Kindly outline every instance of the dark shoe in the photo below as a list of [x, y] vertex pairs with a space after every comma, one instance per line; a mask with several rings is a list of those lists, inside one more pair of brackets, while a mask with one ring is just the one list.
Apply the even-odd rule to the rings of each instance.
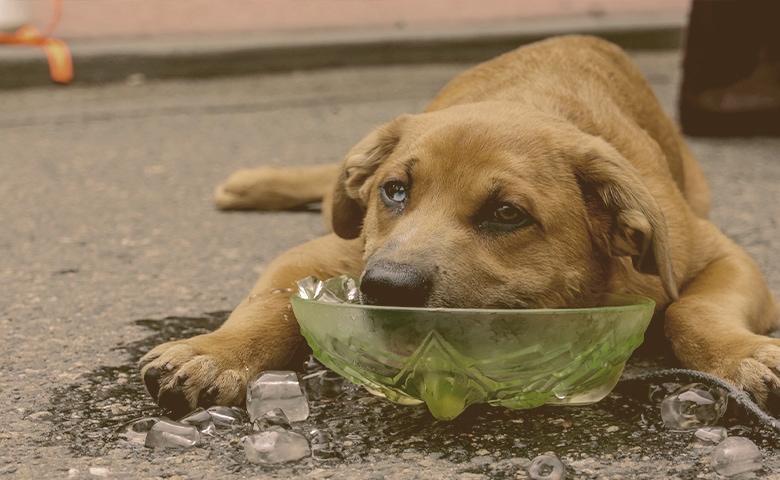
[[679, 119], [684, 133], [692, 135], [714, 136], [735, 135], [780, 135], [780, 0], [693, 0], [686, 41], [683, 65], [683, 78], [679, 102]]

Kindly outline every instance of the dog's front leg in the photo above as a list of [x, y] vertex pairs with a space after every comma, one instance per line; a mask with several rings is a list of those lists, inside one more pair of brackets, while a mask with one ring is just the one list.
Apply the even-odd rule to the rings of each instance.
[[264, 370], [285, 368], [304, 341], [289, 302], [289, 297], [296, 292], [296, 280], [314, 275], [324, 279], [343, 274], [358, 275], [362, 269], [362, 240], [344, 240], [334, 235], [327, 235], [291, 249], [272, 262], [257, 281], [250, 294], [231, 314], [225, 323], [216, 331], [184, 340], [166, 343], [155, 348], [140, 359], [141, 372], [149, 394], [163, 407], [181, 414], [197, 406], [224, 405], [239, 405], [244, 401], [246, 384], [251, 377]]
[[721, 253], [688, 283], [684, 286], [679, 299], [667, 308], [664, 327], [677, 357], [685, 367], [710, 373], [726, 380], [735, 386], [750, 392], [759, 404], [764, 406], [770, 389], [780, 387], [780, 340], [765, 335], [778, 326], [778, 307], [757, 266], [747, 254], [723, 236], [719, 241]]

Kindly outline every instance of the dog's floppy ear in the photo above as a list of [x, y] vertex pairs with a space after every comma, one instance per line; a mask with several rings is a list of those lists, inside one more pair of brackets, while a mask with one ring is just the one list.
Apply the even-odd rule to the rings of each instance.
[[611, 230], [608, 234], [610, 254], [614, 256], [631, 256], [634, 268], [641, 273], [658, 275], [668, 296], [675, 301], [679, 296], [669, 248], [667, 229], [665, 218], [657, 202], [643, 181], [638, 171], [615, 149], [605, 141], [592, 136], [592, 140], [579, 146], [584, 150], [575, 165], [577, 175], [582, 184], [594, 190], [611, 216]]
[[368, 135], [350, 150], [342, 164], [342, 168], [336, 183], [333, 198], [332, 226], [335, 233], [346, 240], [358, 237], [361, 231], [363, 218], [371, 186], [370, 180], [376, 170], [391, 154], [400, 140], [402, 127], [407, 120], [408, 116], [403, 116], [381, 126]]

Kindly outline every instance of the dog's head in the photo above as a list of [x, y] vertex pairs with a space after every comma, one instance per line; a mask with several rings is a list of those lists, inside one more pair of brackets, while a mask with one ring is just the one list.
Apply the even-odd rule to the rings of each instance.
[[498, 103], [466, 105], [413, 116], [403, 116], [381, 127], [359, 142], [346, 157], [334, 194], [333, 228], [343, 238], [365, 237], [365, 264], [361, 288], [365, 303], [402, 306], [498, 308], [583, 307], [595, 305], [609, 285], [614, 266], [630, 257], [636, 271], [659, 275], [669, 297], [677, 295], [670, 259], [664, 218], [656, 202], [632, 165], [607, 143], [551, 116]]

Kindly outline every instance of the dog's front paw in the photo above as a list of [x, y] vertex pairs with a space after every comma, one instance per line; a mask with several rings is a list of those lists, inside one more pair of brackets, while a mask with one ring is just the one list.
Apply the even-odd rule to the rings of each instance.
[[780, 341], [774, 339], [772, 343], [768, 343], [757, 346], [753, 351], [752, 355], [744, 357], [737, 364], [732, 373], [726, 375], [726, 380], [737, 387], [749, 392], [760, 406], [766, 407], [769, 394], [771, 390], [780, 388]]
[[236, 361], [234, 349], [213, 335], [204, 335], [187, 340], [162, 344], [148, 353], [140, 360], [139, 365], [147, 391], [160, 406], [171, 411], [176, 416], [184, 414], [197, 407], [207, 407], [213, 405], [240, 405], [244, 399], [246, 386], [251, 372], [249, 367]]

